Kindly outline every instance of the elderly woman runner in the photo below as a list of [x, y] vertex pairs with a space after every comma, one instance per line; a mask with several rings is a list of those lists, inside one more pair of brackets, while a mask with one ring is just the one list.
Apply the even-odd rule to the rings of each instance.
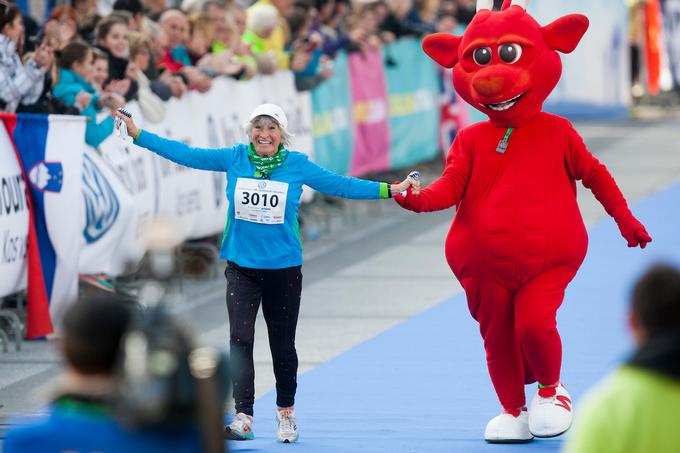
[[298, 359], [295, 347], [295, 335], [302, 289], [302, 248], [298, 220], [298, 210], [303, 183], [322, 193], [353, 199], [386, 199], [408, 188], [412, 183], [410, 179], [393, 185], [337, 175], [308, 160], [305, 154], [287, 149], [292, 139], [284, 111], [275, 104], [262, 104], [252, 112], [245, 129], [250, 142], [219, 149], [192, 148], [180, 142], [163, 138], [138, 128], [130, 118], [119, 113], [135, 143], [179, 164], [198, 169], [227, 172], [228, 178], [226, 193], [230, 204], [220, 254], [228, 263], [225, 273], [227, 281], [227, 306], [230, 325], [230, 347], [234, 371], [233, 376], [235, 407], [236, 413], [232, 423], [225, 430], [228, 438], [242, 440], [253, 439], [254, 370], [253, 357], [254, 327], [258, 310], [261, 302], [268, 331], [276, 382], [277, 402], [278, 440], [287, 443], [299, 439], [294, 408]]

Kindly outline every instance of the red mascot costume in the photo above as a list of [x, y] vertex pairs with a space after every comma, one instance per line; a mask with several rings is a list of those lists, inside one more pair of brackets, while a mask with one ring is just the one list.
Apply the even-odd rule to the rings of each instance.
[[[489, 117], [489, 121], [467, 127], [458, 134], [449, 151], [442, 176], [425, 189], [411, 188], [405, 196], [394, 197], [402, 207], [416, 212], [435, 211], [457, 206], [457, 211], [446, 240], [446, 260], [465, 290], [470, 312], [479, 323], [491, 379], [504, 411], [488, 423], [484, 438], [490, 442], [527, 442], [536, 437], [554, 437], [570, 428], [572, 417], [570, 396], [560, 382], [562, 347], [556, 324], [556, 311], [562, 303], [566, 286], [573, 279], [587, 252], [587, 234], [576, 200], [576, 181], [581, 179], [616, 222], [629, 247], [644, 246], [652, 240], [641, 223], [632, 215], [622, 194], [608, 170], [590, 153], [568, 120], [542, 111], [542, 104], [561, 77], [561, 60], [557, 52], [568, 53], [574, 50], [589, 25], [585, 15], [567, 15], [542, 28], [526, 11], [526, 1], [505, 0], [501, 11], [491, 11], [491, 1], [479, 0], [477, 13], [462, 37], [440, 33], [424, 38], [423, 50], [440, 65], [453, 68], [453, 85], [462, 98]], [[523, 385], [538, 382], [538, 389], [527, 411]]]

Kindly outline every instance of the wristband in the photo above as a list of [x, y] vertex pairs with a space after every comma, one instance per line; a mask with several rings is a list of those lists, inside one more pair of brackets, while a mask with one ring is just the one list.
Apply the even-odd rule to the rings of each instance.
[[379, 193], [378, 198], [381, 199], [386, 199], [391, 197], [390, 189], [390, 185], [389, 184], [384, 182], [380, 182], [379, 185]]

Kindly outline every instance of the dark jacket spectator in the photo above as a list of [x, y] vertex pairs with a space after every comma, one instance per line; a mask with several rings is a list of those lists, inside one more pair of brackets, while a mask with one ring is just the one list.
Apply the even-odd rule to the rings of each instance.
[[133, 77], [129, 77], [128, 72], [129, 62], [127, 56], [129, 52], [128, 33], [129, 28], [127, 23], [121, 16], [111, 15], [100, 21], [96, 29], [96, 33], [97, 47], [101, 50], [106, 53], [109, 59], [109, 78], [106, 83], [106, 88], [115, 91], [124, 96], [126, 101], [136, 99], [138, 88], [137, 82]]
[[122, 360], [126, 333], [133, 322], [134, 311], [129, 301], [121, 297], [105, 297], [99, 296], [77, 302], [66, 310], [63, 323], [64, 334], [60, 344], [60, 351], [66, 365], [59, 376], [57, 394], [45, 413], [31, 419], [29, 423], [14, 426], [7, 435], [3, 446], [6, 453], [30, 452], [53, 453], [70, 451], [110, 453], [127, 452], [162, 453], [168, 452], [197, 453], [208, 450], [203, 445], [198, 428], [191, 423], [175, 424], [163, 424], [131, 428], [123, 424], [117, 416], [116, 403], [121, 400], [118, 387], [121, 380], [117, 373], [117, 363]]

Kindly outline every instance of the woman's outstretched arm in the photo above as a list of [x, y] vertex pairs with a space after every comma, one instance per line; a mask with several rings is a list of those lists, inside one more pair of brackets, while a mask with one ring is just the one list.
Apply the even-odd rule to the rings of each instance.
[[132, 118], [120, 112], [116, 112], [116, 116], [124, 122], [127, 128], [128, 135], [132, 137], [136, 145], [146, 148], [161, 156], [178, 164], [197, 169], [216, 171], [227, 171], [233, 162], [236, 152], [235, 147], [227, 148], [202, 148], [192, 147], [182, 142], [161, 137], [150, 132], [141, 129], [136, 126]]

